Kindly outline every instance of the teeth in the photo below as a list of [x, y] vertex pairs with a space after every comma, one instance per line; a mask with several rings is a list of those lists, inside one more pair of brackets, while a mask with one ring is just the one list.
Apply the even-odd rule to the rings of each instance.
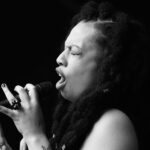
[[58, 75], [61, 77], [61, 76], [60, 72]]

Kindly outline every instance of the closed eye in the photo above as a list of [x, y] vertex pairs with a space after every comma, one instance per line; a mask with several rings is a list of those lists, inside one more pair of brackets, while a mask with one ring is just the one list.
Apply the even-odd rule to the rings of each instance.
[[72, 45], [68, 47], [69, 50], [72, 55], [81, 55], [81, 50], [78, 46], [74, 45]]

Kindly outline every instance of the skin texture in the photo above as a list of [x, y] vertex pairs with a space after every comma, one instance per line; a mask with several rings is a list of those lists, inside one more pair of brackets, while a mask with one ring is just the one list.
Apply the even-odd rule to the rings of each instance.
[[4, 135], [3, 130], [1, 124], [0, 126], [0, 150], [12, 150], [12, 149], [8, 143]]
[[62, 95], [62, 96], [71, 101], [74, 101], [78, 99], [84, 92], [90, 88], [93, 88], [96, 82], [97, 66], [97, 59], [100, 59], [103, 55], [102, 47], [99, 46], [96, 41], [99, 36], [103, 36], [102, 33], [95, 28], [95, 23], [91, 22], [81, 22], [75, 26], [71, 31], [65, 42], [65, 44], [64, 51], [59, 55], [57, 59], [57, 63], [59, 64], [59, 68], [63, 73], [65, 77], [65, 81], [66, 83], [64, 87], [59, 89], [58, 87], [59, 83], [56, 84], [56, 88], [60, 90]]
[[[103, 34], [95, 28], [95, 22], [86, 22], [86, 23], [82, 21], [75, 26], [71, 31], [65, 42], [64, 51], [57, 57], [57, 62], [60, 66], [56, 69], [58, 73], [62, 74], [64, 79], [63, 82], [65, 83], [62, 87], [60, 81], [56, 82], [56, 87], [61, 93], [64, 98], [73, 102], [80, 98], [84, 92], [89, 90], [95, 87], [97, 79], [96, 77], [97, 71], [97, 60], [102, 58], [104, 54], [103, 49], [97, 42], [97, 38], [102, 38]], [[44, 127], [44, 123], [41, 109], [38, 102], [38, 94], [36, 90], [34, 85], [28, 83], [25, 87], [17, 86], [15, 87], [15, 91], [19, 94], [21, 101], [21, 108], [18, 110], [13, 110], [0, 106], [0, 111], [5, 114], [9, 116], [14, 122], [19, 132], [23, 135], [22, 149], [25, 148], [27, 143], [29, 150], [37, 149], [35, 150], [51, 150], [50, 145], [45, 133]], [[82, 150], [97, 150], [101, 149], [110, 150], [137, 150], [136, 137], [133, 127], [131, 122], [125, 114], [118, 110], [114, 110], [105, 113], [95, 125], [90, 135], [89, 135], [82, 148]], [[14, 96], [8, 88], [7, 85], [1, 87], [2, 88], [10, 104], [15, 100], [16, 100]]]
[[112, 110], [107, 111], [95, 124], [92, 130], [92, 131], [85, 141], [83, 146], [81, 150], [93, 150], [91, 149], [97, 150], [101, 149], [110, 150], [138, 150], [138, 143], [135, 131], [131, 121], [126, 114], [121, 111], [116, 109], [112, 109]]
[[[15, 125], [18, 130], [22, 135], [28, 146], [29, 150], [35, 149], [37, 150], [41, 150], [42, 146], [49, 147], [49, 142], [46, 136], [44, 129], [44, 124], [42, 112], [38, 102], [38, 94], [36, 90], [34, 85], [30, 84], [27, 84], [24, 88], [18, 85], [16, 86], [14, 90], [17, 92], [21, 100], [21, 108], [17, 110], [10, 109], [3, 106], [0, 106], [0, 111], [2, 112], [11, 118], [12, 118], [13, 121]], [[16, 101], [16, 100], [14, 96], [11, 92], [6, 84], [3, 84], [2, 87], [3, 91], [5, 94], [10, 104], [14, 101]]]
[[[103, 47], [98, 46], [97, 38], [102, 38], [105, 36], [100, 31], [95, 28], [96, 22], [81, 22], [75, 26], [71, 31], [65, 42], [65, 50], [61, 53], [57, 59], [57, 63], [58, 63], [65, 77], [66, 83], [64, 87], [59, 89], [64, 97], [69, 100], [73, 102], [77, 100], [83, 93], [96, 85], [97, 64], [97, 60], [102, 58], [105, 54]], [[134, 128], [129, 118], [121, 111], [116, 109], [107, 112], [97, 121], [92, 131], [89, 135], [82, 148], [82, 150], [93, 150], [91, 149], [97, 150], [101, 149], [110, 150], [137, 150], [138, 148], [137, 144], [137, 140]], [[70, 50], [66, 49], [72, 45], [75, 45], [80, 48], [73, 48]], [[56, 88], [58, 87], [56, 83]]]

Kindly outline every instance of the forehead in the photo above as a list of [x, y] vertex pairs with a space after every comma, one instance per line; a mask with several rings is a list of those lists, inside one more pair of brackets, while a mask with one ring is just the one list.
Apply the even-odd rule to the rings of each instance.
[[101, 37], [99, 36], [103, 36], [102, 35], [101, 31], [96, 28], [95, 25], [97, 23], [93, 22], [84, 22], [82, 21], [80, 22], [72, 29], [65, 42], [65, 45], [77, 44], [78, 46], [82, 46], [83, 43], [86, 42], [93, 44], [95, 44], [96, 40], [97, 39]]

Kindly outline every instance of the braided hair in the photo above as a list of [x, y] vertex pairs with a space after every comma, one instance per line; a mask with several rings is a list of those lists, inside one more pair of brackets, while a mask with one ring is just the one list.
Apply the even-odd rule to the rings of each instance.
[[147, 46], [147, 39], [145, 36], [145, 32], [141, 23], [131, 18], [125, 13], [118, 10], [111, 4], [108, 2], [103, 2], [99, 4], [93, 1], [90, 1], [82, 7], [80, 12], [73, 18], [71, 28], [81, 21], [86, 21], [84, 22], [93, 21], [100, 21], [96, 25], [97, 29], [101, 30], [105, 37], [99, 41], [103, 46], [107, 48], [107, 52], [103, 59], [97, 62], [99, 66], [97, 75], [98, 79], [96, 88], [89, 92], [90, 91], [85, 92], [83, 96], [79, 99], [76, 102], [72, 103], [64, 99], [59, 93], [58, 98], [60, 99], [53, 116], [53, 123], [51, 132], [52, 136], [50, 140], [53, 149], [61, 149], [64, 144], [66, 149], [77, 150], [83, 145], [83, 143], [90, 132], [94, 124], [100, 117], [103, 113], [109, 109], [115, 108], [120, 109], [133, 118], [133, 123], [138, 120], [135, 116], [137, 115], [137, 111], [132, 108], [135, 104], [134, 97], [138, 90], [141, 91], [141, 86], [142, 82], [140, 82], [141, 74], [143, 67], [147, 62], [145, 62], [145, 58]]

